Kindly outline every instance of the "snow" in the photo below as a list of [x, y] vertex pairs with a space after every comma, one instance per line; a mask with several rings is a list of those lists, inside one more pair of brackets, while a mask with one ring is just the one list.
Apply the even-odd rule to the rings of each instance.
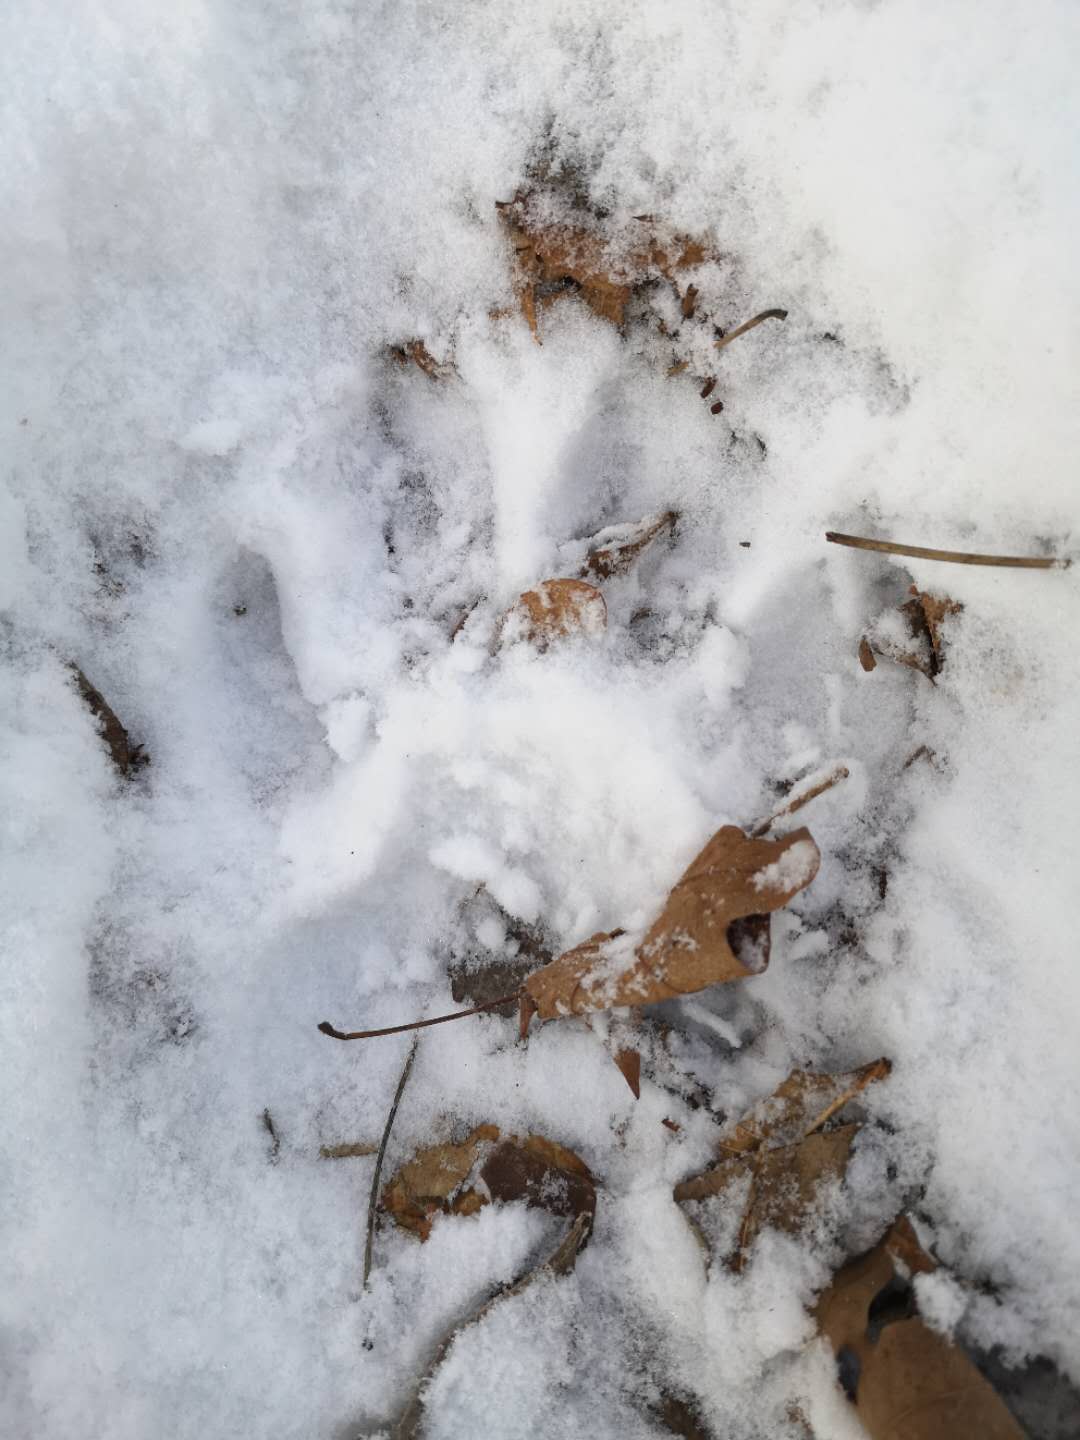
[[[342, 6], [104, 0], [97, 7], [21, 6], [0, 46], [4, 470], [0, 471], [0, 986], [4, 1097], [0, 1112], [0, 1429], [12, 1435], [340, 1437], [385, 1431], [448, 1329], [558, 1242], [558, 1221], [514, 1206], [437, 1222], [428, 1244], [382, 1228], [369, 1291], [359, 1287], [371, 1159], [320, 1160], [319, 1145], [380, 1139], [408, 1039], [338, 1046], [314, 1027], [392, 1024], [453, 1009], [445, 969], [477, 887], [565, 948], [600, 930], [645, 928], [672, 884], [720, 824], [752, 824], [841, 758], [850, 776], [798, 812], [823, 854], [820, 874], [774, 923], [767, 971], [671, 1008], [671, 1063], [734, 1116], [800, 1066], [842, 1070], [888, 1054], [894, 1072], [862, 1098], [873, 1118], [810, 1243], [765, 1233], [742, 1276], [706, 1266], [670, 1190], [714, 1158], [714, 1120], [644, 1071], [637, 1103], [596, 1035], [574, 1018], [535, 1028], [522, 1049], [514, 1022], [488, 1016], [423, 1032], [386, 1161], [482, 1120], [571, 1145], [601, 1179], [596, 1232], [571, 1276], [537, 1283], [461, 1334], [429, 1390], [429, 1435], [660, 1435], [656, 1397], [667, 1386], [733, 1440], [794, 1435], [793, 1404], [826, 1436], [853, 1434], [808, 1311], [835, 1263], [875, 1241], [899, 1204], [914, 1204], [949, 1277], [919, 1282], [933, 1321], [1014, 1366], [1041, 1355], [1080, 1386], [1080, 1070], [1076, 1058], [1080, 571], [978, 570], [827, 547], [827, 528], [961, 550], [1075, 554], [1080, 339], [1074, 273], [1080, 19], [1064, 0], [843, 3], [825, 9], [743, 3]], [[515, 308], [506, 238], [495, 216], [544, 149], [570, 162], [620, 234], [646, 212], [689, 234], [712, 232], [724, 257], [695, 271], [700, 307], [728, 329], [768, 305], [790, 311], [716, 353], [702, 327], [692, 353], [718, 376], [719, 417], [653, 341], [625, 340], [571, 298], [544, 310], [538, 346]], [[500, 620], [522, 590], [577, 570], [583, 538], [672, 509], [679, 528], [605, 586], [607, 631], [565, 644], [496, 646]], [[960, 602], [938, 681], [884, 659], [867, 675], [856, 656], [864, 632], [904, 640], [895, 612], [912, 583]], [[81, 667], [151, 757], [138, 777], [120, 780], [71, 677]], [[457, 374], [437, 382], [386, 352], [416, 337]]]

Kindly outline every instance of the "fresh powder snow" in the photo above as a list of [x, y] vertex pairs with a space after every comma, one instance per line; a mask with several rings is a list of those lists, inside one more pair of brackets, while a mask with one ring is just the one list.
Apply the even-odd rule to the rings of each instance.
[[[0, 50], [3, 384], [0, 388], [0, 976], [0, 1433], [39, 1440], [345, 1440], [388, 1434], [450, 1331], [557, 1245], [566, 1222], [516, 1203], [437, 1219], [426, 1244], [384, 1222], [362, 1287], [367, 1191], [410, 1036], [338, 1045], [315, 1026], [380, 1027], [456, 1009], [448, 969], [459, 955], [521, 964], [529, 926], [555, 954], [599, 931], [645, 932], [685, 867], [720, 825], [758, 823], [815, 773], [848, 772], [772, 833], [808, 826], [823, 857], [818, 877], [773, 922], [768, 969], [663, 1008], [667, 1072], [644, 1069], [636, 1101], [597, 1030], [572, 1017], [531, 1027], [494, 1013], [423, 1031], [389, 1142], [383, 1181], [412, 1151], [484, 1122], [572, 1147], [599, 1180], [595, 1231], [570, 1275], [543, 1275], [460, 1332], [424, 1392], [426, 1437], [663, 1437], [658, 1398], [677, 1394], [727, 1440], [859, 1436], [811, 1311], [830, 1274], [908, 1208], [945, 1269], [918, 1289], [928, 1316], [992, 1370], [1032, 1437], [1074, 1434], [1080, 1371], [1080, 970], [1077, 965], [1080, 781], [1080, 569], [985, 569], [827, 545], [828, 529], [956, 550], [1069, 558], [1077, 554], [1080, 342], [1076, 281], [1079, 10], [1065, 0], [847, 0], [810, 8], [764, 0], [309, 2], [9, 5]], [[859, 1099], [866, 1118], [844, 1184], [827, 1187], [810, 1237], [763, 1232], [741, 1273], [710, 1265], [671, 1189], [714, 1159], [719, 1116], [738, 1117], [796, 1068], [845, 1071], [881, 1055], [894, 1069]], [[726, 332], [768, 306], [789, 312], [716, 351], [712, 323], [689, 327], [684, 374], [669, 374], [680, 303], [669, 286], [624, 335], [569, 293], [540, 310], [538, 345], [521, 312], [499, 210], [552, 165], [620, 243], [644, 214], [713, 248], [692, 274], [699, 312]], [[541, 649], [499, 628], [523, 590], [579, 571], [587, 541], [675, 510], [679, 525], [603, 586], [608, 623]], [[913, 586], [957, 602], [935, 680], [883, 652], [910, 642], [899, 610]], [[99, 690], [149, 762], [120, 777], [71, 667]], [[438, 373], [391, 353], [419, 340]], [[858, 660], [863, 636], [884, 647], [872, 672]]]

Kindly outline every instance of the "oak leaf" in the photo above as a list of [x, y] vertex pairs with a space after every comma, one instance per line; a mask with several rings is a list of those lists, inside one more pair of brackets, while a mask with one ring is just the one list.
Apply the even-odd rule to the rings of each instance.
[[890, 1063], [883, 1058], [856, 1071], [833, 1075], [794, 1071], [768, 1099], [756, 1106], [719, 1140], [724, 1158], [704, 1172], [677, 1184], [673, 1197], [680, 1203], [709, 1201], [738, 1186], [746, 1190], [737, 1236], [724, 1257], [732, 1269], [740, 1269], [751, 1245], [762, 1230], [769, 1227], [797, 1235], [813, 1217], [821, 1186], [844, 1177], [859, 1124], [849, 1123], [825, 1129], [829, 1121], [867, 1085], [890, 1074]]
[[821, 854], [805, 827], [780, 840], [751, 839], [735, 826], [726, 826], [717, 832], [674, 886], [660, 915], [640, 942], [622, 932], [598, 933], [525, 979], [526, 1008], [544, 1020], [624, 1006], [648, 1005], [698, 991], [710, 985], [747, 977], [762, 969], [763, 947], [733, 949], [732, 925], [779, 909], [815, 878]]
[[1024, 1440], [1022, 1430], [992, 1387], [958, 1346], [925, 1324], [918, 1316], [911, 1281], [912, 1274], [933, 1272], [937, 1263], [922, 1249], [909, 1221], [902, 1216], [876, 1248], [842, 1268], [819, 1300], [816, 1311], [820, 1329], [836, 1352], [839, 1380], [871, 1440], [953, 1440], [962, 1435], [983, 1440]]

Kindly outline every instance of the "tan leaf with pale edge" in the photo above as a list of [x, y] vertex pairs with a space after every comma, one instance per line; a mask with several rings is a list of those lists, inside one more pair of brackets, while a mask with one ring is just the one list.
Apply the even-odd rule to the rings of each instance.
[[923, 1252], [908, 1220], [902, 1216], [877, 1247], [840, 1270], [817, 1304], [819, 1327], [837, 1354], [838, 1376], [856, 1415], [872, 1440], [959, 1440], [959, 1436], [982, 1440], [1023, 1440], [1024, 1433], [993, 1388], [962, 1350], [917, 1317], [910, 1273], [935, 1269], [935, 1262]]

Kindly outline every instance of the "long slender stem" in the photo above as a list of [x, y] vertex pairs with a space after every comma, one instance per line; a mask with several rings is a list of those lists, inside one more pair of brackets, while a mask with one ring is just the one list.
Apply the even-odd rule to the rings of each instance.
[[410, 1022], [395, 1026], [356, 1032], [342, 1032], [327, 1022], [321, 1022], [317, 1027], [320, 1032], [332, 1038], [343, 1041], [360, 1040], [412, 1031], [433, 1026], [484, 1012], [506, 1004], [517, 1002], [521, 991], [511, 993], [471, 1008], [428, 1019]]
[[366, 1288], [371, 1268], [373, 1251], [375, 1221], [382, 1167], [390, 1135], [405, 1086], [410, 1074], [420, 1038], [414, 1035], [398, 1084], [382, 1137], [376, 1160], [369, 1199], [362, 1288]]
[[737, 338], [756, 327], [768, 319], [786, 320], [788, 312], [782, 309], [770, 309], [756, 315], [750, 319], [744, 322], [715, 342], [716, 349], [723, 349]]
[[864, 550], [967, 565], [1041, 569], [1067, 568], [1072, 564], [1069, 558], [1025, 556], [1005, 556], [944, 550], [849, 535], [837, 532], [827, 532], [825, 537], [828, 542]]

